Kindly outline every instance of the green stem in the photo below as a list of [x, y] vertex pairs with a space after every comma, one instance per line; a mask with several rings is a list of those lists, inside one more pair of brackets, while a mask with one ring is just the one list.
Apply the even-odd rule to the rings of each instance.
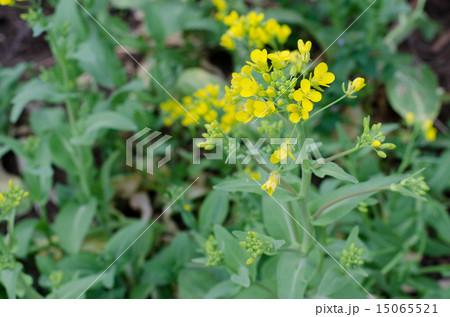
[[402, 159], [402, 161], [399, 167], [398, 172], [402, 174], [409, 165], [411, 160], [412, 151], [413, 151], [416, 138], [419, 136], [421, 129], [419, 125], [416, 125], [412, 133], [411, 138], [408, 143]]
[[[360, 149], [360, 147], [356, 146], [355, 147], [340, 153], [333, 155], [328, 158], [324, 159], [325, 163], [331, 162], [340, 158], [348, 155]], [[321, 165], [317, 163], [311, 168], [316, 168], [320, 166]]]
[[295, 241], [298, 245], [300, 241], [299, 229], [298, 231], [298, 226], [295, 219], [296, 218], [295, 211], [291, 200], [288, 203], [288, 209], [290, 216], [290, 221], [291, 229], [294, 233], [295, 239]]
[[317, 111], [312, 114], [308, 119], [309, 120], [321, 112], [327, 109], [333, 105], [337, 103], [347, 97], [347, 95], [345, 94], [336, 100], [323, 107]]
[[302, 177], [300, 195], [300, 203], [301, 221], [304, 228], [303, 233], [302, 248], [302, 252], [306, 254], [309, 250], [312, 244], [312, 240], [310, 235], [314, 236], [314, 228], [311, 222], [311, 218], [308, 209], [308, 194], [312, 175], [310, 171], [304, 167], [304, 164], [302, 164]]
[[[312, 174], [309, 168], [309, 161], [304, 161], [301, 166], [302, 177], [301, 180], [301, 186], [299, 195], [300, 199], [300, 212], [301, 222], [303, 227], [302, 252], [306, 254], [309, 250], [312, 244], [312, 240], [310, 235], [314, 236], [314, 228], [312, 224], [310, 215], [308, 209], [308, 194], [311, 183]], [[303, 147], [305, 140], [305, 132], [304, 128], [303, 123], [299, 123], [297, 132], [299, 137], [299, 148]]]
[[325, 204], [316, 211], [313, 216], [313, 219], [317, 219], [323, 211], [330, 207], [331, 206], [343, 200], [366, 193], [380, 191], [388, 190], [390, 189], [389, 185], [384, 187], [380, 187], [363, 190], [349, 194], [336, 198]]
[[[61, 68], [63, 83], [63, 88], [65, 93], [70, 93], [71, 91], [69, 76], [67, 66], [67, 61], [65, 57], [65, 52], [62, 52], [55, 44], [51, 45], [53, 53]], [[75, 164], [77, 168], [80, 180], [80, 184], [83, 194], [86, 198], [90, 198], [90, 193], [89, 184], [87, 178], [86, 169], [84, 165], [84, 161], [79, 155], [75, 155], [74, 160]], [[70, 97], [66, 97], [65, 100], [69, 124], [73, 135], [78, 137], [79, 133], [78, 128], [76, 124], [75, 105]], [[80, 146], [76, 146], [75, 149], [81, 156], [85, 151]], [[53, 43], [57, 43], [53, 35], [49, 33], [50, 38]]]

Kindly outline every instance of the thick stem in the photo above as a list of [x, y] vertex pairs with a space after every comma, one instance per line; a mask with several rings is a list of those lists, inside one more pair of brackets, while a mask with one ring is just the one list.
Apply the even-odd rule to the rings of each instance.
[[[302, 252], [306, 254], [309, 250], [312, 243], [311, 236], [314, 236], [314, 227], [313, 227], [308, 209], [308, 194], [311, 183], [311, 179], [312, 175], [308, 165], [307, 167], [305, 164], [309, 165], [309, 161], [304, 161], [301, 166], [302, 177], [301, 180], [301, 185], [299, 197], [300, 197], [300, 212], [301, 222], [303, 227]], [[303, 123], [300, 123], [297, 131], [299, 138], [299, 148], [303, 147], [305, 140], [305, 133]]]
[[311, 172], [302, 166], [302, 178], [300, 196], [300, 201], [301, 221], [304, 228], [303, 232], [302, 247], [302, 252], [306, 254], [309, 250], [312, 244], [312, 240], [310, 235], [314, 236], [314, 228], [311, 222], [311, 218], [308, 209], [308, 193], [311, 182], [311, 176], [312, 176]]
[[292, 231], [294, 232], [295, 238], [296, 243], [299, 244], [300, 242], [300, 234], [298, 228], [298, 226], [295, 219], [296, 217], [294, 207], [292, 201], [290, 201], [288, 202], [288, 206], [290, 217], [290, 223]]
[[331, 206], [343, 200], [356, 196], [366, 193], [379, 191], [388, 190], [391, 188], [387, 185], [386, 187], [382, 187], [374, 188], [363, 190], [349, 194], [336, 198], [325, 204], [316, 211], [313, 216], [313, 219], [317, 219], [322, 213], [324, 211]]

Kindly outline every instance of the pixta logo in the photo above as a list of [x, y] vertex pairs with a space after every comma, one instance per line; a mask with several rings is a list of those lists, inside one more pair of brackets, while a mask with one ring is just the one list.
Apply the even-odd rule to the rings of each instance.
[[[156, 155], [164, 154], [164, 156], [157, 163], [158, 169], [171, 160], [171, 145], [165, 143], [172, 137], [168, 135], [162, 135], [162, 133], [158, 131], [153, 131], [149, 128], [144, 128], [126, 140], [126, 165], [148, 173], [153, 175], [154, 169], [154, 160]], [[160, 135], [161, 137], [157, 139]]]

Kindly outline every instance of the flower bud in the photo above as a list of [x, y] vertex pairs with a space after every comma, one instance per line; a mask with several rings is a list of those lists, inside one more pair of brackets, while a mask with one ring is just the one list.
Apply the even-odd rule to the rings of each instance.
[[264, 73], [263, 75], [263, 79], [268, 83], [271, 83], [272, 80], [269, 74], [268, 73]]
[[392, 150], [396, 148], [396, 145], [392, 143], [386, 143], [381, 145], [381, 149], [383, 149]]
[[383, 158], [383, 159], [387, 157], [386, 153], [382, 151], [377, 151], [377, 155], [382, 158]]

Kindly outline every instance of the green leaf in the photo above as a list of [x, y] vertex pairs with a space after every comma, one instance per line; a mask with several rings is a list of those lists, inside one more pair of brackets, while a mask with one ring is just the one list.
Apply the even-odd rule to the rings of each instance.
[[243, 288], [230, 280], [225, 280], [215, 285], [208, 291], [204, 297], [206, 299], [216, 299], [223, 298], [228, 299], [226, 298], [231, 298], [236, 294]]
[[[292, 220], [288, 214], [268, 195], [264, 195], [262, 198], [262, 213], [264, 225], [267, 231], [272, 238], [288, 241], [290, 245], [296, 241], [295, 230], [297, 229], [293, 227], [291, 223]], [[284, 206], [287, 211], [287, 206]]]
[[36, 109], [31, 112], [30, 124], [33, 131], [36, 135], [41, 135], [45, 132], [50, 130], [54, 130], [61, 126], [61, 125], [66, 124], [66, 115], [63, 109], [59, 108], [46, 108], [42, 109]]
[[202, 269], [185, 269], [179, 272], [178, 279], [178, 297], [182, 299], [200, 299], [204, 298], [208, 291], [217, 283], [217, 279], [210, 271]]
[[77, 61], [80, 68], [85, 72], [89, 74], [101, 85], [107, 88], [112, 89], [125, 83], [126, 79], [125, 71], [120, 62], [115, 55], [112, 43], [99, 36], [98, 32], [94, 32], [92, 27], [88, 39], [79, 45], [77, 51], [73, 53], [71, 57]]
[[58, 214], [54, 224], [54, 229], [59, 239], [59, 242], [66, 252], [73, 254], [79, 251], [93, 219], [96, 211], [97, 205], [95, 200], [91, 200], [91, 201], [83, 205], [72, 203], [62, 207], [62, 208]]
[[298, 253], [293, 253], [287, 252], [282, 254], [278, 262], [277, 269], [278, 293], [278, 297], [282, 299], [299, 299], [303, 298], [308, 283], [313, 277], [317, 269], [320, 259], [320, 253], [315, 249], [306, 257]]
[[[362, 191], [369, 191], [359, 195], [343, 199], [325, 209], [317, 219], [313, 220], [313, 224], [317, 226], [325, 226], [335, 222], [346, 215], [359, 205], [360, 201], [361, 202], [380, 191], [376, 189], [389, 186], [405, 178], [405, 175], [390, 175], [392, 176], [374, 178], [360, 184], [352, 185], [347, 185], [336, 190], [326, 195], [322, 196], [311, 202], [309, 209], [312, 214], [316, 212], [320, 207], [334, 200], [347, 195]], [[372, 189], [375, 191], [370, 191]]]
[[110, 239], [106, 245], [104, 251], [105, 254], [108, 254], [115, 258], [116, 258], [126, 250], [139, 236], [146, 228], [146, 223], [140, 221], [136, 221], [115, 233]]
[[313, 168], [312, 171], [315, 175], [321, 178], [324, 178], [326, 174], [327, 175], [328, 175], [337, 179], [338, 179], [351, 182], [356, 184], [358, 181], [357, 179], [343, 170], [340, 166], [333, 162], [328, 162], [323, 165], [320, 166], [316, 169]]
[[426, 120], [434, 120], [437, 116], [439, 112], [441, 104], [441, 99], [438, 93], [438, 82], [436, 76], [431, 68], [425, 65], [417, 66], [408, 66], [397, 67], [395, 71], [386, 83], [387, 95], [391, 105], [398, 114], [404, 118], [408, 112], [412, 112], [418, 122], [423, 122]]
[[348, 276], [343, 274], [338, 270], [336, 266], [330, 266], [323, 277], [318, 288], [317, 297], [326, 298], [330, 295], [336, 292], [341, 290], [347, 286], [350, 280]]
[[226, 218], [228, 214], [229, 208], [229, 202], [228, 193], [222, 191], [214, 190], [207, 195], [207, 196], [200, 207], [199, 214], [199, 219], [198, 221], [200, 229], [209, 232], [214, 224], [222, 224]]
[[80, 145], [92, 145], [95, 141], [96, 138], [99, 131], [105, 129], [118, 130], [133, 131], [137, 129], [137, 127], [134, 122], [127, 117], [119, 113], [111, 111], [100, 111], [102, 112], [95, 113], [91, 115], [86, 119], [84, 132], [81, 136], [72, 138], [72, 143]]
[[16, 266], [12, 269], [7, 269], [0, 271], [0, 282], [2, 283], [6, 290], [9, 299], [15, 299], [17, 295], [16, 294], [16, 288], [17, 280], [21, 270], [21, 266]]
[[245, 287], [249, 287], [251, 282], [249, 276], [249, 271], [247, 267], [245, 266], [240, 266], [238, 272], [239, 273], [231, 275], [231, 281], [237, 284], [238, 285]]
[[17, 242], [17, 248], [13, 251], [17, 258], [24, 258], [28, 255], [28, 251], [31, 240], [35, 231], [36, 226], [39, 220], [35, 219], [24, 219], [16, 224], [14, 232], [15, 234], [15, 238]]
[[10, 115], [10, 121], [13, 123], [18, 122], [17, 121], [28, 103], [32, 101], [40, 100], [48, 102], [55, 103], [62, 102], [66, 96], [66, 94], [59, 93], [55, 86], [38, 78], [36, 78], [31, 80], [22, 86], [21, 87], [12, 101], [13, 105]]
[[[90, 291], [91, 290], [99, 287], [102, 285], [101, 282], [104, 277], [104, 275], [96, 281], [96, 280], [99, 276], [99, 274], [95, 275], [92, 275], [81, 278], [78, 278], [62, 285], [62, 286], [47, 296], [47, 298], [66, 299], [75, 299], [79, 297], [88, 287]], [[84, 293], [82, 297], [86, 297]]]

